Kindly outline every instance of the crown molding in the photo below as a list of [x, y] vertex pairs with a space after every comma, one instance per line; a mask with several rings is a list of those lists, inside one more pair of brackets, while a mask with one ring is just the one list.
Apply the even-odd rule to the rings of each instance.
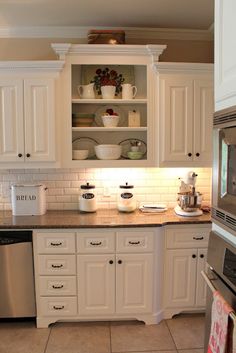
[[43, 71], [58, 72], [62, 70], [64, 66], [64, 61], [54, 60], [50, 60], [52, 61], [0, 61], [0, 70], [4, 70], [4, 71], [8, 70], [11, 71], [24, 70], [31, 71], [29, 70], [38, 71]]
[[154, 63], [158, 61], [160, 56], [167, 46], [165, 45], [121, 45], [99, 44], [81, 44], [59, 43], [52, 43], [51, 45], [53, 49], [61, 61], [66, 59], [66, 55], [93, 55], [91, 54], [100, 55], [139, 55], [144, 56], [151, 55]]
[[191, 63], [173, 62], [159, 62], [156, 68], [159, 73], [172, 72], [176, 72], [187, 73], [192, 72], [196, 73], [198, 72], [202, 73], [203, 72], [211, 74], [212, 73], [213, 75], [214, 68], [214, 64], [209, 63]]
[[[82, 26], [67, 27], [45, 26], [36, 26], [26, 27], [20, 26], [22, 27], [0, 27], [0, 38], [66, 38], [87, 39], [87, 34], [89, 30], [94, 29], [104, 29], [102, 30], [109, 29], [111, 30], [116, 28], [112, 27], [104, 27]], [[129, 27], [125, 27], [121, 29], [125, 31], [127, 42], [131, 39], [154, 40], [158, 39], [179, 40], [194, 40], [213, 41], [213, 34], [211, 29], [205, 30], [182, 29], [164, 28], [149, 28]]]

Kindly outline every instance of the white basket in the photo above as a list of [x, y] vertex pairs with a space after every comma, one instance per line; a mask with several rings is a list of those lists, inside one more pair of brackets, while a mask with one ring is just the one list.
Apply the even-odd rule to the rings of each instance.
[[11, 190], [12, 212], [13, 216], [34, 215], [42, 215], [46, 213], [46, 189], [45, 185], [41, 184], [31, 185], [16, 184], [11, 186]]

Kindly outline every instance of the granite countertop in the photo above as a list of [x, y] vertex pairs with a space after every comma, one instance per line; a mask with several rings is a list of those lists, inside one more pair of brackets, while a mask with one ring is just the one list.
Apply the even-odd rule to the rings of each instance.
[[77, 211], [48, 211], [45, 215], [39, 216], [12, 216], [11, 211], [4, 211], [0, 212], [0, 229], [31, 229], [66, 228], [94, 228], [143, 227], [160, 227], [164, 225], [183, 224], [207, 224], [211, 223], [211, 215], [208, 213], [198, 217], [182, 217], [176, 215], [173, 209], [169, 209], [163, 213], [157, 214], [145, 214], [138, 210], [132, 213], [121, 213], [114, 209], [103, 209], [98, 211], [95, 213], [81, 213]]

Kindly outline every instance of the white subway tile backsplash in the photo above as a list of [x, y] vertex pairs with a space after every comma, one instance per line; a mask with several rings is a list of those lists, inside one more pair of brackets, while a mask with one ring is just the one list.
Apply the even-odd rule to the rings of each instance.
[[[63, 210], [78, 209], [78, 198], [80, 190], [80, 186], [88, 182], [95, 185], [98, 198], [98, 204], [99, 208], [110, 208], [116, 206], [117, 193], [121, 192], [119, 186], [127, 182], [134, 185], [134, 190], [138, 204], [145, 201], [150, 202], [159, 202], [167, 204], [168, 207], [174, 207], [176, 204], [177, 193], [179, 189], [180, 182], [178, 178], [182, 176], [189, 170], [194, 170], [198, 175], [197, 185], [196, 186], [197, 190], [203, 193], [203, 203], [209, 205], [211, 197], [211, 168], [196, 168], [192, 169], [182, 168], [168, 168], [163, 169], [153, 168], [135, 168], [95, 169], [91, 168], [89, 169], [56, 169], [4, 170], [0, 171], [0, 209], [6, 210], [11, 208], [10, 199], [10, 184], [17, 182], [33, 182], [31, 183], [40, 182], [46, 185], [48, 189], [46, 194], [47, 200], [47, 208], [51, 210]], [[110, 197], [104, 197], [104, 188], [108, 188], [110, 193]]]

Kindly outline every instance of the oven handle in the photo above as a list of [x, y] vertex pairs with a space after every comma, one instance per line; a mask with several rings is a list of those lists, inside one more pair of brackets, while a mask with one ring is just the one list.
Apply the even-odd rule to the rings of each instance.
[[[211, 281], [205, 272], [202, 269], [201, 274], [203, 277], [206, 283], [213, 293], [216, 291], [217, 291], [217, 290], [213, 284], [212, 285]], [[234, 322], [235, 325], [236, 323], [236, 316], [234, 312], [230, 312], [229, 315]]]
[[205, 272], [204, 272], [202, 269], [201, 274], [205, 281], [208, 286], [211, 290], [213, 292], [217, 291], [217, 290], [214, 285], [213, 285], [211, 281]]

